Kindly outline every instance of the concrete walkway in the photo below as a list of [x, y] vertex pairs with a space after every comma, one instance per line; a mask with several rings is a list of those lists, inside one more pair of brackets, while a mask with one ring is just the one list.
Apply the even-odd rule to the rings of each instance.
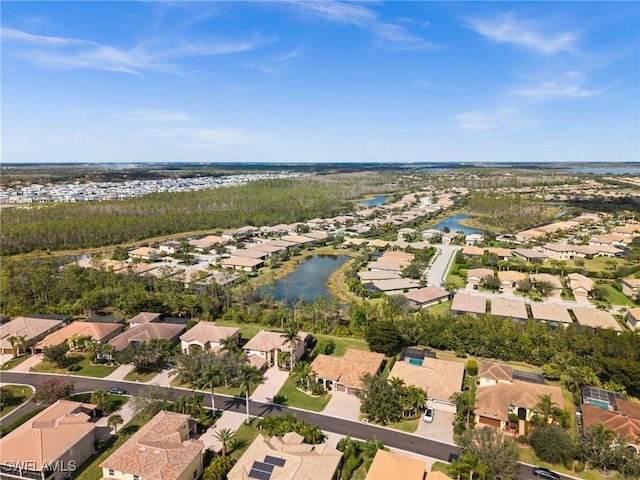
[[[115, 434], [115, 430], [109, 427], [107, 423], [108, 421], [108, 415], [103, 417], [102, 417], [95, 423], [96, 427], [95, 435], [96, 439], [100, 439], [107, 440], [110, 436]], [[123, 427], [130, 421], [134, 414], [133, 408], [130, 406], [130, 402], [127, 402], [122, 408], [113, 413], [118, 414], [122, 417], [123, 421], [122, 425], [118, 425], [118, 431]]]
[[114, 371], [110, 374], [103, 378], [106, 380], [123, 380], [126, 375], [134, 369], [134, 365], [128, 364], [124, 364], [126, 365], [121, 365]]
[[167, 387], [171, 387], [170, 383], [176, 376], [173, 370], [163, 370], [149, 381], [144, 383], [151, 385], [158, 385]]
[[224, 411], [221, 417], [217, 421], [215, 425], [211, 427], [199, 437], [199, 440], [203, 441], [205, 447], [217, 452], [222, 449], [222, 443], [213, 436], [219, 431], [225, 428], [235, 431], [241, 426], [246, 419], [246, 415], [228, 411]]
[[277, 366], [273, 366], [265, 372], [263, 383], [259, 385], [250, 397], [250, 400], [267, 403], [273, 403], [273, 399], [277, 394], [287, 379], [290, 372], [280, 370]]
[[38, 354], [30, 357], [25, 360], [21, 363], [15, 367], [7, 371], [16, 372], [29, 372], [32, 367], [40, 363], [43, 359], [42, 354]]

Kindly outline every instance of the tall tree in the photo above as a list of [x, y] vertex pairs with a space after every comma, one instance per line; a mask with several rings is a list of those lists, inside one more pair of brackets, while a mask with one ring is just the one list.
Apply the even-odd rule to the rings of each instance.
[[217, 440], [221, 442], [222, 446], [221, 452], [223, 456], [227, 456], [227, 450], [228, 444], [231, 439], [236, 431], [228, 428], [223, 428], [216, 432], [214, 436]]
[[246, 423], [249, 424], [250, 422], [249, 397], [249, 393], [252, 386], [253, 385], [262, 381], [263, 374], [256, 369], [256, 368], [248, 366], [243, 366], [241, 370], [238, 378], [238, 382], [241, 389], [245, 391], [246, 413]]
[[299, 335], [299, 330], [296, 326], [291, 324], [287, 327], [282, 335], [285, 341], [284, 343], [289, 345], [290, 361], [290, 371], [292, 371], [294, 366], [295, 360], [294, 350], [300, 345], [302, 341]]
[[219, 385], [219, 383], [222, 378], [222, 373], [219, 367], [213, 365], [210, 366], [205, 375], [205, 380], [210, 388], [211, 395], [212, 413], [214, 419], [216, 414], [215, 399], [215, 393], [214, 391], [215, 387]]
[[116, 437], [118, 434], [118, 426], [123, 424], [124, 422], [122, 416], [116, 413], [110, 415], [107, 420], [107, 425], [112, 428], [114, 429]]

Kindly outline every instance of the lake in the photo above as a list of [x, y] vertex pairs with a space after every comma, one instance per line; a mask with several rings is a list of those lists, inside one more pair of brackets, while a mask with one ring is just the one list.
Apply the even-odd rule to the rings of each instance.
[[380, 196], [375, 196], [372, 198], [367, 199], [359, 201], [358, 203], [362, 205], [364, 205], [368, 208], [375, 207], [384, 204], [390, 196], [391, 195], [378, 195]]
[[640, 167], [637, 166], [633, 167], [573, 167], [568, 170], [578, 173], [607, 174], [618, 174], [622, 175], [627, 174], [640, 174]]
[[292, 303], [301, 298], [307, 303], [311, 303], [317, 298], [323, 296], [329, 298], [330, 294], [325, 284], [332, 273], [351, 258], [347, 256], [317, 255], [308, 258], [301, 264], [289, 275], [275, 282], [272, 290], [270, 287], [263, 287], [262, 292], [273, 295], [274, 299], [278, 301], [285, 301], [288, 303]]
[[463, 231], [465, 234], [469, 234], [476, 233], [483, 234], [484, 230], [474, 228], [465, 226], [459, 223], [462, 220], [470, 219], [471, 217], [467, 215], [462, 214], [458, 214], [446, 218], [442, 220], [435, 225], [429, 228], [442, 230], [447, 226], [451, 232]]

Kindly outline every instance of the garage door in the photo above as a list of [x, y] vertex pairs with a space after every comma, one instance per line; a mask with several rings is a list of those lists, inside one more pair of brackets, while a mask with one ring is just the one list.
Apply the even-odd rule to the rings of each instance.
[[496, 428], [500, 428], [500, 421], [495, 419], [484, 417], [480, 416], [482, 417], [479, 417], [479, 422], [480, 424], [490, 426]]
[[337, 384], [336, 386], [336, 390], [340, 392], [345, 392], [346, 390], [346, 389], [345, 385]]

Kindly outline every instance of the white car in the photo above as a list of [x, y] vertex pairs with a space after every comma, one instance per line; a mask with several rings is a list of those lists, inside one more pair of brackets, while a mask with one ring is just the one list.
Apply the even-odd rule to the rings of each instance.
[[425, 411], [423, 418], [423, 421], [427, 423], [432, 423], [434, 418], [435, 412], [434, 408], [428, 407]]

